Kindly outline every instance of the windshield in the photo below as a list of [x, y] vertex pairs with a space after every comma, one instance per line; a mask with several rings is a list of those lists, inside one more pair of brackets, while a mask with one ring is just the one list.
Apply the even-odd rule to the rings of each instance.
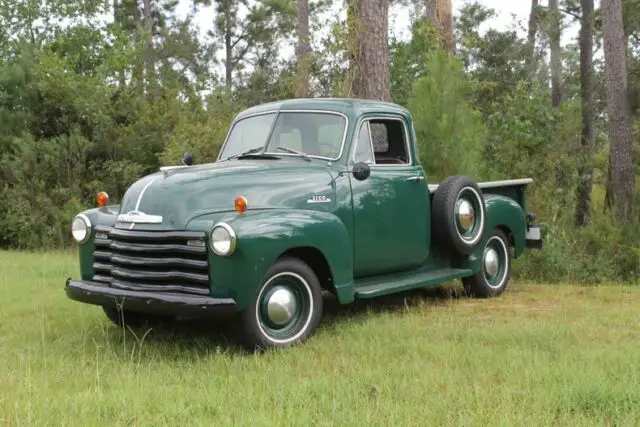
[[[265, 152], [281, 155], [297, 155], [290, 151], [292, 150], [312, 156], [330, 159], [335, 159], [339, 157], [343, 141], [346, 119], [341, 115], [329, 113], [309, 112], [280, 112], [259, 115], [241, 119], [235, 123], [221, 152], [219, 158], [221, 159], [256, 148], [266, 147]], [[269, 132], [273, 130], [269, 138]]]

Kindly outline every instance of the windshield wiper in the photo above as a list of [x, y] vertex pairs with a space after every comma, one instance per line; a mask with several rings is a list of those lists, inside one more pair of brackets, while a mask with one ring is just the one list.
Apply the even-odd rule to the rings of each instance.
[[224, 159], [224, 160], [228, 160], [259, 152], [259, 151], [263, 150], [264, 146], [260, 146], [238, 153], [234, 154]]
[[306, 153], [300, 152], [296, 150], [285, 147], [278, 146], [277, 149], [278, 149], [291, 153], [296, 154], [304, 158], [305, 160], [310, 161], [311, 161], [311, 159]]

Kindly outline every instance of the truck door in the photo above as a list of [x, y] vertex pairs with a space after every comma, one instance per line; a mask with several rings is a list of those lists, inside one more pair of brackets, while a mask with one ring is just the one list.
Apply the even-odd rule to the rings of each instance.
[[429, 255], [430, 239], [430, 205], [429, 192], [424, 171], [412, 154], [407, 124], [401, 116], [385, 116], [368, 117], [360, 123], [350, 158], [350, 165], [362, 161], [369, 163], [371, 170], [370, 177], [363, 181], [358, 181], [351, 176], [351, 181], [354, 216], [354, 272], [356, 277], [406, 270], [418, 267], [424, 263]]

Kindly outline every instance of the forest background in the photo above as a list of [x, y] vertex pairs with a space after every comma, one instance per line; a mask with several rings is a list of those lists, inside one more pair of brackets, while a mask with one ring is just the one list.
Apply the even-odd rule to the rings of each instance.
[[[163, 165], [178, 164], [184, 151], [193, 152], [196, 163], [213, 161], [234, 115], [250, 105], [294, 97], [347, 97], [389, 100], [409, 108], [414, 117], [422, 161], [432, 183], [454, 174], [467, 174], [481, 180], [532, 177], [528, 206], [544, 229], [544, 250], [531, 252], [516, 267], [516, 278], [546, 282], [638, 282], [640, 278], [640, 216], [637, 180], [640, 143], [640, 0], [556, 0], [527, 2], [528, 18], [499, 28], [490, 24], [500, 12], [475, 1], [425, 0], [18, 0], [0, 0], [0, 248], [27, 250], [70, 248], [69, 222], [75, 213], [93, 205], [96, 192], [105, 189], [116, 204], [131, 183]], [[410, 20], [401, 33], [389, 24], [390, 12], [399, 11]], [[211, 23], [202, 22], [201, 8], [207, 8]]]

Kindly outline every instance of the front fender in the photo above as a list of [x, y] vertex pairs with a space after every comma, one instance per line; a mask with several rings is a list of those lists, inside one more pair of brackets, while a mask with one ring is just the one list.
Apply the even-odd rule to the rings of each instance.
[[[90, 220], [92, 227], [92, 234], [95, 233], [95, 225], [113, 226], [116, 221], [119, 208], [119, 205], [112, 205], [99, 208], [95, 208], [80, 212], [83, 214]], [[93, 276], [93, 253], [95, 249], [93, 235], [86, 243], [78, 245], [80, 268], [80, 273], [83, 280], [90, 280]]]
[[119, 210], [119, 205], [108, 205], [108, 206], [89, 209], [80, 213], [85, 215], [89, 218], [94, 228], [97, 225], [112, 226], [115, 224]]
[[229, 224], [235, 231], [238, 239], [236, 251], [228, 257], [222, 257], [212, 254], [210, 259], [212, 288], [213, 296], [225, 296], [235, 298], [239, 308], [243, 308], [254, 298], [268, 268], [287, 250], [302, 247], [311, 247], [320, 251], [324, 256], [331, 270], [338, 297], [343, 302], [353, 301], [353, 265], [351, 244], [345, 226], [335, 215], [325, 212], [302, 210], [275, 210], [249, 211], [243, 214], [232, 214], [218, 218]]

